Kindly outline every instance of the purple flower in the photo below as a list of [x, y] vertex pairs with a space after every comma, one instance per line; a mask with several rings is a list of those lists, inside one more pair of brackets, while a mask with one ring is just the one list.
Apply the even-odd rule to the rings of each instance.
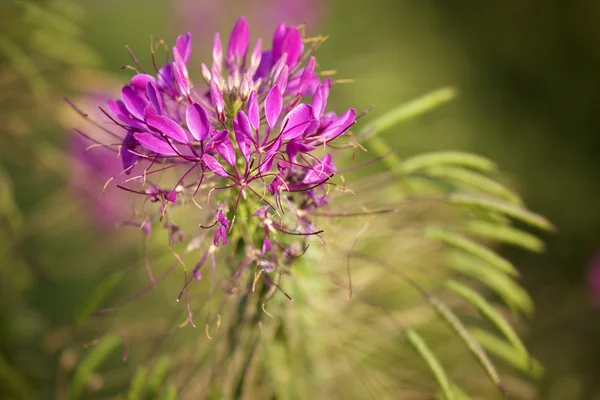
[[[334, 112], [326, 112], [328, 95], [332, 84], [330, 78], [322, 81], [316, 71], [315, 46], [306, 47], [301, 33], [296, 27], [279, 24], [271, 41], [258, 40], [251, 46], [248, 22], [243, 17], [238, 20], [228, 41], [225, 59], [220, 34], [213, 36], [213, 62], [202, 64], [200, 71], [205, 83], [192, 82], [188, 64], [192, 51], [190, 34], [179, 36], [172, 50], [172, 59], [153, 73], [139, 72], [121, 90], [120, 99], [110, 100], [105, 111], [112, 129], [110, 135], [121, 139], [113, 148], [120, 154], [123, 168], [121, 175], [128, 178], [119, 185], [125, 190], [138, 194], [158, 205], [153, 220], [163, 221], [173, 243], [188, 237], [195, 247], [207, 245], [204, 255], [193, 275], [199, 280], [199, 269], [210, 255], [213, 265], [216, 252], [228, 248], [234, 251], [241, 246], [246, 249], [240, 269], [255, 265], [269, 274], [298, 255], [298, 246], [306, 248], [308, 239], [323, 232], [315, 227], [310, 215], [328, 203], [329, 186], [336, 171], [331, 150], [351, 147], [345, 135], [356, 120], [356, 110], [349, 109], [339, 115]], [[197, 218], [210, 218], [213, 222], [199, 220], [199, 231], [185, 234], [171, 222], [170, 210], [191, 203], [204, 204]], [[214, 230], [212, 244], [198, 240], [206, 229]], [[271, 42], [272, 49], [263, 49], [263, 43]]]

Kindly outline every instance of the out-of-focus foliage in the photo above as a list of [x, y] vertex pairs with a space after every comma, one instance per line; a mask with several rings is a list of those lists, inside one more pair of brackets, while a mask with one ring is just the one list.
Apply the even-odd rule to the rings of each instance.
[[[68, 188], [70, 162], [64, 152], [67, 135], [57, 121], [66, 115], [60, 95], [77, 99], [92, 86], [111, 88], [114, 81], [83, 70], [102, 62], [112, 73], [128, 61], [122, 45], [131, 44], [142, 62], [148, 64], [149, 34], [169, 37], [182, 30], [164, 32], [173, 2], [84, 2], [43, 0], [0, 6], [0, 116], [4, 119], [0, 147], [0, 319], [0, 395], [10, 398], [186, 398], [209, 386], [253, 397], [265, 389], [281, 398], [304, 398], [308, 392], [349, 397], [431, 398], [432, 393], [461, 399], [465, 392], [487, 398], [502, 397], [485, 376], [497, 381], [496, 368], [510, 394], [522, 398], [593, 398], [597, 393], [597, 312], [585, 307], [587, 295], [581, 288], [584, 267], [600, 242], [596, 228], [597, 161], [594, 138], [595, 55], [594, 5], [583, 2], [566, 5], [508, 2], [460, 8], [433, 1], [413, 2], [384, 1], [367, 5], [357, 1], [332, 1], [328, 6], [330, 19], [318, 31], [332, 35], [319, 54], [323, 68], [338, 68], [340, 78], [355, 78], [356, 84], [335, 86], [334, 99], [359, 108], [377, 104], [356, 129], [380, 128], [348, 166], [395, 149], [396, 154], [345, 176], [352, 179], [375, 172], [382, 180], [350, 185], [360, 195], [339, 197], [346, 206], [390, 206], [385, 199], [395, 199], [396, 214], [329, 221], [328, 235], [340, 235], [285, 283], [294, 303], [278, 294], [263, 313], [260, 303], [233, 302], [223, 309], [220, 332], [216, 332], [215, 301], [207, 339], [202, 328], [178, 327], [187, 318], [184, 308], [174, 300], [182, 284], [176, 273], [136, 302], [104, 317], [90, 316], [97, 308], [113, 305], [148, 284], [141, 251], [142, 235], [133, 228], [118, 231], [99, 229], [89, 217], [89, 205]], [[546, 221], [519, 209], [525, 203], [549, 216], [561, 228], [558, 238], [550, 237], [549, 255], [539, 260], [495, 245], [516, 245], [538, 253], [543, 243], [523, 226], [547, 227]], [[455, 96], [454, 89], [444, 89], [376, 120], [400, 102], [449, 83], [459, 88], [459, 100], [418, 118], [407, 120], [407, 115]], [[177, 264], [170, 249], [147, 242], [155, 275]], [[202, 286], [194, 299], [196, 319], [202, 321], [208, 287]], [[523, 347], [520, 336], [519, 314], [533, 319]], [[498, 250], [516, 263], [535, 302], [516, 279], [514, 266]], [[511, 178], [501, 177], [488, 157], [509, 168]], [[255, 358], [249, 368], [244, 357], [256, 342]], [[539, 393], [530, 383], [546, 369]], [[210, 376], [229, 372], [223, 384], [210, 382]], [[438, 301], [442, 301], [463, 321], [464, 329]], [[224, 364], [206, 359], [214, 352], [230, 362]], [[348, 259], [352, 282], [352, 299], [348, 299]], [[479, 368], [477, 359], [487, 365], [487, 356], [498, 367]], [[230, 334], [232, 323], [242, 324], [238, 334]], [[525, 201], [505, 187], [518, 187]], [[404, 123], [387, 130], [381, 128], [398, 120]], [[240, 323], [236, 305], [247, 311]], [[391, 182], [397, 184], [387, 193], [380, 189]], [[525, 346], [543, 363], [543, 368], [525, 350]], [[484, 358], [474, 340], [489, 354]], [[469, 191], [470, 195], [440, 194]], [[420, 287], [434, 297], [420, 295]]]

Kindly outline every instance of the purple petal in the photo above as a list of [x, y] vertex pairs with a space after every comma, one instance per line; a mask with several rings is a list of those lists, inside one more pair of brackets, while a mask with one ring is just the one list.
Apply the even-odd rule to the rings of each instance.
[[288, 82], [289, 71], [289, 67], [286, 65], [284, 65], [281, 71], [277, 77], [276, 82], [275, 84], [279, 87], [282, 92], [284, 93]]
[[300, 83], [299, 84], [297, 93], [300, 95], [304, 94], [314, 74], [315, 62], [315, 58], [313, 55], [309, 60], [304, 70], [300, 79]]
[[181, 94], [187, 97], [190, 93], [190, 85], [188, 75], [187, 67], [183, 61], [183, 59], [175, 47], [172, 55], [174, 60], [172, 64], [173, 66], [173, 74], [178, 88]]
[[252, 51], [251, 56], [249, 70], [253, 72], [252, 73], [256, 72], [260, 65], [262, 57], [262, 50], [261, 52], [262, 44], [262, 39], [258, 38]]
[[231, 66], [235, 58], [240, 58], [245, 57], [248, 48], [249, 42], [249, 29], [247, 21], [244, 17], [240, 17], [237, 21], [232, 31], [228, 45], [227, 56], [227, 61]]
[[156, 116], [152, 117], [149, 117], [146, 121], [148, 125], [156, 129], [161, 132], [168, 137], [179, 142], [184, 143], [188, 143], [189, 141], [187, 136], [185, 132], [181, 126], [171, 119], [165, 116]]
[[198, 141], [203, 142], [208, 137], [210, 130], [210, 122], [208, 118], [207, 112], [197, 103], [193, 103], [188, 106], [186, 110], [186, 118], [187, 126], [194, 138]]
[[278, 86], [274, 85], [270, 91], [265, 100], [265, 114], [268, 125], [271, 130], [275, 124], [276, 124], [281, 112], [282, 108], [282, 94]]
[[327, 154], [320, 162], [312, 166], [303, 179], [303, 183], [308, 184], [312, 184], [324, 181], [335, 172], [335, 166], [332, 161], [332, 157], [331, 154]]
[[153, 76], [146, 74], [137, 74], [131, 78], [130, 83], [131, 86], [140, 91], [145, 91], [148, 83], [152, 83], [156, 84], [156, 80]]
[[148, 103], [141, 95], [134, 90], [132, 86], [128, 85], [122, 88], [121, 95], [122, 99], [125, 106], [128, 112], [136, 118], [143, 121], [144, 111], [145, 108]]
[[313, 145], [309, 144], [298, 141], [291, 141], [286, 144], [286, 152], [290, 160], [294, 160], [296, 155], [299, 153], [309, 153], [317, 148]]
[[222, 64], [222, 44], [219, 33], [215, 33], [213, 40], [213, 47], [212, 51], [213, 59], [214, 63], [220, 68]]
[[297, 28], [293, 27], [286, 27], [284, 33], [282, 34], [280, 25], [275, 35], [273, 42], [273, 58], [275, 61], [279, 60], [284, 53], [287, 53], [287, 57], [286, 64], [290, 67], [294, 67], [297, 63], [301, 56], [303, 51], [303, 40], [301, 35]]
[[237, 115], [234, 119], [234, 131], [241, 134], [250, 140], [254, 140], [251, 126], [248, 118], [244, 112], [240, 110]]
[[256, 91], [252, 91], [248, 100], [248, 114], [250, 123], [256, 131], [259, 127], [259, 107], [257, 99]]
[[250, 153], [250, 145], [251, 141], [253, 141], [251, 128], [247, 117], [243, 111], [240, 111], [233, 121], [234, 132], [237, 144], [244, 158], [248, 161]]
[[313, 120], [312, 117], [312, 106], [302, 103], [292, 109], [284, 118], [282, 122], [282, 136], [284, 140], [291, 140], [302, 135]]
[[166, 140], [152, 133], [148, 132], [138, 132], [133, 135], [136, 140], [144, 147], [149, 150], [159, 154], [166, 155], [177, 155], [177, 153]]
[[223, 115], [224, 109], [224, 100], [221, 92], [214, 78], [210, 84], [210, 91], [211, 101], [220, 118], [222, 118], [224, 114]]
[[272, 50], [267, 51], [263, 52], [261, 58], [259, 66], [255, 74], [254, 78], [256, 79], [268, 76], [270, 72], [273, 65], [273, 59]]
[[222, 177], [226, 177], [228, 176], [225, 170], [219, 162], [212, 156], [206, 153], [205, 153], [202, 158], [204, 163], [207, 167], [210, 170], [217, 175]]
[[324, 86], [320, 85], [317, 89], [313, 98], [312, 105], [314, 118], [320, 119], [326, 106], [327, 102], [326, 90]]
[[206, 144], [205, 149], [207, 152], [215, 150], [218, 145], [220, 144], [229, 137], [229, 130], [225, 129], [220, 131], [214, 130], [212, 130], [210, 134], [210, 138]]
[[107, 103], [109, 110], [120, 120], [129, 126], [141, 130], [147, 130], [147, 127], [142, 123], [135, 120], [129, 116], [129, 112], [123, 102], [121, 101], [108, 100]]
[[354, 109], [349, 109], [343, 114], [330, 124], [328, 128], [323, 131], [319, 136], [321, 138], [326, 142], [330, 141], [337, 137], [343, 133], [355, 122], [356, 118], [356, 113]]
[[146, 94], [152, 105], [157, 114], [163, 114], [163, 105], [162, 96], [157, 87], [155, 82], [148, 82], [146, 85]]
[[265, 154], [265, 156], [259, 168], [259, 171], [262, 175], [270, 170], [275, 160], [276, 156], [281, 148], [282, 144], [282, 139], [283, 138], [279, 137], [268, 150]]
[[187, 64], [191, 56], [192, 48], [192, 38], [189, 32], [184, 35], [179, 35], [177, 39], [175, 47], [182, 58], [184, 63]]
[[217, 146], [216, 149], [219, 154], [234, 168], [236, 160], [236, 155], [231, 139], [227, 138]]
[[157, 75], [157, 83], [159, 88], [172, 94], [174, 81], [174, 76], [172, 64], [167, 64], [160, 69]]
[[123, 167], [127, 174], [131, 173], [131, 166], [135, 164], [140, 157], [129, 150], [134, 150], [139, 143], [134, 137], [133, 131], [129, 131], [123, 140], [121, 152], [121, 156]]
[[[149, 104], [145, 107], [144, 112], [144, 118], [145, 120], [151, 117], [159, 115], [154, 108], [152, 104]], [[145, 132], [148, 129], [144, 129]]]

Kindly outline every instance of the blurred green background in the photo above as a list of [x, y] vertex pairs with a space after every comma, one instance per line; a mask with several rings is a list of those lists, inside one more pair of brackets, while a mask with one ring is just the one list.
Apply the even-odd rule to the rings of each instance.
[[[340, 85], [332, 95], [337, 105], [362, 109], [375, 105], [365, 121], [394, 106], [438, 87], [451, 85], [460, 89], [458, 100], [389, 132], [385, 137], [403, 157], [428, 150], [467, 150], [485, 155], [499, 163], [530, 208], [550, 218], [558, 228], [558, 234], [546, 237], [547, 250], [542, 256], [515, 252], [511, 255], [537, 305], [536, 317], [528, 322], [524, 337], [532, 353], [545, 364], [547, 373], [539, 384], [539, 399], [600, 399], [600, 308], [593, 304], [587, 280], [588, 267], [600, 247], [600, 128], [597, 116], [600, 111], [600, 1], [552, 1], [454, 2], [426, 0], [332, 0], [313, 3], [317, 11], [302, 9], [302, 21], [311, 20], [306, 33], [331, 35], [318, 54], [322, 69], [336, 69], [340, 78], [353, 78], [356, 83]], [[69, 173], [60, 150], [68, 145], [67, 131], [57, 122], [61, 94], [72, 96], [86, 88], [90, 68], [116, 74], [124, 82], [129, 75], [118, 67], [130, 63], [124, 44], [131, 46], [142, 63], [149, 66], [149, 36], [161, 37], [171, 44], [177, 33], [189, 30], [195, 33], [195, 66], [210, 54], [211, 31], [219, 30], [224, 38], [239, 14], [247, 14], [252, 29], [259, 25], [262, 35], [268, 35], [279, 21], [266, 21], [251, 1], [223, 1], [219, 8], [210, 2], [186, 0], [81, 0], [73, 8], [60, 1], [51, 2], [67, 19], [52, 22], [65, 44], [59, 54], [44, 54], [44, 39], [17, 22], [14, 7], [0, 0], [2, 90], [0, 115], [3, 119], [0, 144], [2, 228], [0, 240], [2, 319], [0, 373], [16, 386], [12, 391], [33, 399], [28, 383], [17, 379], [18, 369], [24, 369], [45, 398], [53, 398], [56, 382], [54, 348], [61, 345], [57, 328], [67, 326], [106, 269], [126, 264], [139, 256], [139, 251], [123, 233], [108, 233], [93, 223], [86, 201], [74, 201], [67, 184]], [[32, 58], [40, 73], [15, 74], [6, 54], [15, 54], [7, 39]], [[114, 90], [109, 80], [94, 80], [91, 91]], [[84, 332], [71, 332], [64, 337], [86, 337]], [[67, 38], [76, 38], [77, 47], [68, 45]], [[181, 11], [190, 6], [196, 14]], [[34, 16], [27, 23], [36, 25]], [[75, 21], [72, 28], [64, 21]]]

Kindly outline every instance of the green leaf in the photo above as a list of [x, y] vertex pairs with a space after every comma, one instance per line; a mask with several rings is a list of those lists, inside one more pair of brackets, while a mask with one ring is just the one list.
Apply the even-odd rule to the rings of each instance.
[[143, 398], [144, 394], [144, 386], [147, 374], [147, 368], [142, 366], [138, 368], [133, 378], [128, 392], [127, 399], [130, 400], [138, 400]]
[[447, 265], [456, 271], [472, 278], [494, 290], [513, 310], [523, 312], [530, 317], [534, 311], [534, 305], [532, 300], [527, 291], [518, 284], [510, 277], [503, 272], [493, 268], [488, 267], [477, 258], [463, 252], [457, 251], [453, 251], [448, 254], [447, 259]]
[[410, 158], [402, 162], [400, 169], [406, 173], [411, 173], [431, 167], [454, 165], [469, 168], [483, 172], [492, 172], [496, 170], [496, 164], [492, 161], [484, 157], [470, 153], [453, 151], [446, 152], [437, 152], [421, 154]]
[[158, 359], [153, 369], [153, 372], [149, 379], [147, 390], [147, 397], [152, 398], [156, 397], [158, 393], [159, 393], [170, 367], [170, 363], [169, 359], [165, 356]]
[[431, 177], [455, 183], [463, 184], [479, 191], [502, 199], [516, 205], [521, 205], [522, 201], [519, 196], [501, 184], [479, 173], [463, 168], [451, 166], [428, 167], [423, 173]]
[[497, 336], [478, 328], [471, 328], [470, 332], [486, 350], [516, 368], [527, 373], [536, 378], [540, 378], [544, 373], [544, 368], [536, 359], [529, 357], [523, 357], [521, 353], [517, 350], [511, 344], [506, 342]]
[[89, 297], [86, 302], [77, 313], [76, 320], [78, 324], [84, 323], [92, 313], [97, 310], [101, 302], [122, 280], [124, 275], [124, 271], [117, 271], [110, 275], [101, 282], [98, 285]]
[[177, 391], [177, 387], [172, 383], [168, 383], [164, 391], [165, 392], [163, 396], [161, 398], [164, 400], [176, 400], [178, 392]]
[[411, 329], [406, 329], [405, 334], [408, 341], [426, 363], [442, 391], [443, 395], [446, 400], [451, 400], [455, 399], [451, 386], [451, 382], [439, 360], [433, 353], [427, 344], [417, 332]]
[[99, 366], [114, 350], [121, 343], [122, 339], [118, 334], [113, 333], [105, 336], [101, 339], [99, 341], [82, 360], [75, 371], [69, 393], [69, 398], [73, 400], [81, 398], [83, 392], [86, 384], [90, 376]]
[[426, 298], [430, 304], [434, 307], [439, 314], [451, 327], [459, 336], [463, 342], [478, 361], [490, 379], [503, 394], [505, 391], [498, 372], [481, 346], [470, 334], [461, 321], [451, 309], [443, 302], [432, 296], [427, 296]]
[[546, 231], [555, 231], [555, 228], [548, 219], [544, 217], [518, 206], [491, 199], [489, 197], [460, 193], [453, 193], [448, 195], [448, 199], [451, 203], [464, 206], [480, 208], [489, 212], [494, 212], [511, 217], [522, 222]]
[[432, 239], [437, 240], [450, 245], [464, 251], [477, 257], [502, 271], [514, 276], [518, 276], [518, 270], [507, 260], [488, 248], [472, 240], [458, 234], [436, 228], [427, 228], [425, 232], [426, 236]]
[[466, 229], [471, 233], [481, 237], [503, 243], [520, 247], [533, 252], [541, 252], [544, 248], [544, 244], [542, 240], [529, 233], [511, 226], [501, 225], [485, 221], [472, 221], [467, 224]]
[[426, 113], [439, 106], [453, 99], [457, 96], [457, 92], [455, 88], [449, 87], [444, 87], [426, 94], [413, 100], [403, 104], [379, 117], [374, 121], [365, 127], [361, 134], [369, 134], [367, 140], [371, 140], [381, 133], [405, 121], [416, 117]]
[[4, 56], [12, 65], [16, 73], [22, 77], [29, 86], [33, 93], [38, 96], [44, 95], [49, 89], [49, 86], [31, 58], [16, 44], [7, 37], [3, 35], [0, 35], [0, 54]]
[[446, 281], [446, 286], [452, 291], [464, 299], [475, 307], [489, 320], [499, 329], [520, 354], [524, 357], [529, 357], [528, 353], [524, 345], [514, 330], [502, 315], [481, 295], [469, 287], [453, 280]]

